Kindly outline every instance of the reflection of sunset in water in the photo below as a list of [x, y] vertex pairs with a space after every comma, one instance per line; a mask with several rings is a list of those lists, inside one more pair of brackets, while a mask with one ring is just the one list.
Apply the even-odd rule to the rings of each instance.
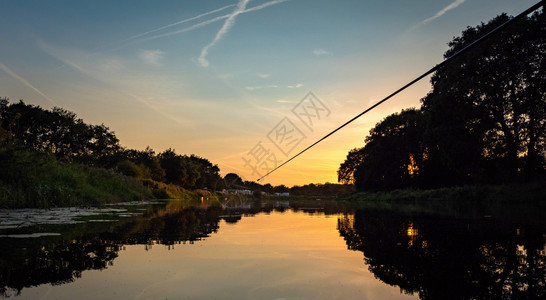
[[12, 241], [0, 244], [0, 297], [21, 293], [21, 299], [120, 298], [198, 298], [261, 299], [265, 298], [376, 299], [396, 299], [413, 298], [434, 299], [531, 298], [536, 295], [544, 295], [545, 237], [543, 224], [536, 220], [532, 223], [504, 221], [411, 216], [328, 205], [320, 206], [318, 201], [295, 203], [274, 203], [232, 201], [212, 206], [204, 199], [203, 203], [198, 199], [198, 207], [191, 207], [184, 201], [171, 201], [164, 206], [148, 210], [141, 216], [130, 219], [123, 217], [116, 222], [91, 223], [82, 227], [69, 227], [69, 233], [62, 231], [60, 235], [38, 239]]
[[415, 241], [419, 234], [417, 228], [414, 228], [413, 222], [412, 224], [411, 222], [408, 226], [407, 230], [406, 230], [408, 238], [409, 238], [408, 244], [409, 246], [413, 246]]
[[[364, 297], [391, 299], [409, 299], [417, 296], [400, 294], [399, 288], [387, 285], [376, 279], [363, 262], [361, 252], [348, 251], [346, 241], [341, 237], [337, 228], [339, 215], [326, 215], [319, 212], [309, 213], [287, 210], [283, 212], [273, 211], [268, 213], [246, 214], [234, 224], [220, 218], [218, 231], [189, 243], [160, 244], [157, 240], [150, 244], [128, 245], [108, 268], [101, 271], [90, 270], [74, 282], [58, 286], [43, 285], [22, 290], [23, 298], [33, 298], [45, 293], [51, 298], [80, 298], [84, 295], [93, 295], [102, 298], [114, 298], [116, 294], [127, 298], [153, 298], [248, 299], [293, 298], [324, 299], [354, 299]], [[176, 226], [188, 226], [183, 222], [178, 222]], [[176, 208], [171, 204], [171, 211]]]

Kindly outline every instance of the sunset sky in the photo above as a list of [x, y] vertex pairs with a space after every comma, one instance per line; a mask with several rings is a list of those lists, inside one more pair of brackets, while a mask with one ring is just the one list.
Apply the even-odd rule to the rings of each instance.
[[[416, 0], [412, 1], [322, 0], [82, 1], [0, 1], [0, 96], [48, 108], [61, 107], [74, 112], [87, 123], [104, 124], [114, 131], [123, 146], [140, 150], [148, 146], [159, 152], [172, 147], [180, 154], [196, 154], [219, 165], [222, 175], [233, 171], [246, 180], [256, 180], [274, 161], [281, 163], [346, 121], [441, 61], [449, 41], [467, 27], [484, 22], [503, 12], [514, 16], [534, 4], [539, 0]], [[336, 171], [350, 149], [363, 146], [363, 141], [371, 127], [388, 115], [404, 108], [415, 107], [431, 87], [427, 78], [360, 119], [263, 180], [272, 184], [299, 185], [309, 183], [337, 182]]]

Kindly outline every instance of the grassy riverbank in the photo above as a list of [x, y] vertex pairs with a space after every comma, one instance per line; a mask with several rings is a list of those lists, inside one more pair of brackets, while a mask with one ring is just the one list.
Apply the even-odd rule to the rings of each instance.
[[16, 144], [0, 143], [0, 209], [23, 208], [44, 208], [78, 206], [92, 206], [111, 203], [134, 201], [149, 199], [175, 199], [182, 200], [186, 203], [200, 203], [201, 198], [209, 198], [218, 197], [227, 200], [239, 200], [250, 196], [245, 196], [217, 194], [207, 190], [200, 189], [188, 190], [177, 185], [156, 181], [149, 178], [143, 179], [120, 174], [114, 169], [107, 169], [89, 166], [78, 163], [61, 162], [54, 155], [30, 150], [24, 146]]
[[52, 155], [31, 151], [21, 146], [10, 145], [0, 147], [0, 204], [0, 208], [41, 208], [75, 206], [87, 206], [118, 202], [133, 201], [154, 198], [171, 198], [184, 199], [197, 198], [198, 194], [173, 185], [155, 182], [150, 180], [143, 181], [116, 173], [111, 170], [87, 166], [75, 163], [61, 163]]
[[362, 192], [340, 197], [339, 201], [353, 204], [365, 209], [393, 211], [412, 214], [428, 214], [454, 216], [479, 217], [492, 217], [515, 216], [524, 217], [529, 216], [546, 217], [546, 182], [536, 182], [527, 184], [494, 186], [470, 186], [445, 188], [430, 190], [397, 190], [389, 192], [366, 193]]
[[0, 176], [0, 208], [38, 207], [42, 208], [64, 206], [90, 205], [120, 201], [137, 200], [151, 195], [149, 190], [134, 180], [130, 178], [102, 169], [85, 166], [78, 164], [61, 163], [51, 155], [30, 151], [21, 146], [11, 145], [0, 148], [0, 157], [2, 172]]

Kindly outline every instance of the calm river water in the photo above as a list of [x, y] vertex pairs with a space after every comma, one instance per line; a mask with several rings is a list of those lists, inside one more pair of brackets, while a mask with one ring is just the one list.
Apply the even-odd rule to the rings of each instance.
[[97, 209], [77, 209], [0, 211], [0, 298], [33, 299], [417, 299], [546, 299], [546, 226], [544, 220], [500, 220], [490, 217], [466, 219], [450, 217], [410, 216], [402, 214], [370, 211], [317, 201], [302, 203], [284, 201], [239, 203], [198, 203], [192, 206], [180, 201], [160, 203], [133, 204]]

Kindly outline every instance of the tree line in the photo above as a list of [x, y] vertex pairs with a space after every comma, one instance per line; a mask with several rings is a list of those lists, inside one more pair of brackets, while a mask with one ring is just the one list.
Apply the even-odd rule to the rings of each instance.
[[234, 173], [228, 173], [224, 178], [224, 185], [229, 188], [238, 189], [246, 189], [263, 192], [268, 194], [285, 193], [289, 193], [290, 196], [303, 196], [326, 197], [334, 197], [350, 193], [354, 191], [354, 186], [350, 184], [320, 183], [317, 184], [313, 183], [302, 185], [303, 186], [296, 185], [289, 187], [283, 184], [275, 186], [268, 183], [263, 185], [254, 181], [248, 181], [244, 180], [238, 175]]
[[[494, 184], [513, 183], [537, 180], [545, 177], [546, 155], [546, 65], [546, 22], [543, 10], [517, 22], [512, 26], [436, 71], [431, 78], [432, 89], [421, 101], [421, 108], [412, 108], [390, 115], [376, 125], [365, 139], [365, 146], [350, 151], [338, 170], [338, 182], [353, 184], [361, 191], [391, 190], [405, 188], [431, 188], [471, 184]], [[443, 57], [447, 58], [511, 18], [504, 13], [475, 27], [469, 27], [451, 41]]]
[[26, 104], [22, 100], [16, 103], [10, 103], [6, 97], [0, 101], [0, 141], [3, 145], [14, 144], [23, 145], [28, 149], [38, 152], [53, 154], [58, 161], [65, 163], [77, 163], [89, 166], [113, 170], [122, 174], [144, 180], [149, 179], [154, 181], [177, 185], [187, 189], [215, 188], [216, 183], [222, 183], [219, 167], [206, 159], [195, 155], [179, 155], [172, 149], [168, 149], [160, 153], [155, 153], [149, 146], [144, 150], [129, 149], [121, 146], [114, 132], [104, 125], [93, 125], [87, 124], [74, 113], [58, 107], [48, 110], [34, 105]]
[[[49, 110], [20, 101], [11, 104], [8, 98], [0, 98], [0, 150], [12, 144], [37, 153], [52, 154], [59, 163], [69, 164], [73, 163], [108, 170], [138, 179], [146, 185], [157, 189], [157, 183], [172, 184], [189, 190], [204, 189], [219, 191], [226, 189], [245, 189], [272, 194], [288, 192], [297, 195], [318, 195], [335, 196], [352, 190], [350, 186], [337, 184], [323, 184], [289, 187], [284, 185], [274, 186], [270, 184], [262, 185], [252, 181], [245, 181], [236, 173], [229, 173], [223, 177], [220, 174], [220, 168], [207, 159], [193, 154], [183, 155], [170, 148], [158, 153], [147, 146], [143, 151], [123, 147], [113, 131], [103, 124], [99, 125], [87, 124], [74, 113], [58, 107]], [[17, 147], [0, 155], [0, 166], [11, 173], [0, 176], [0, 180], [18, 182], [17, 177], [17, 170], [28, 172], [24, 164], [29, 164], [29, 159], [15, 158], [14, 151], [20, 156], [25, 156]]]

